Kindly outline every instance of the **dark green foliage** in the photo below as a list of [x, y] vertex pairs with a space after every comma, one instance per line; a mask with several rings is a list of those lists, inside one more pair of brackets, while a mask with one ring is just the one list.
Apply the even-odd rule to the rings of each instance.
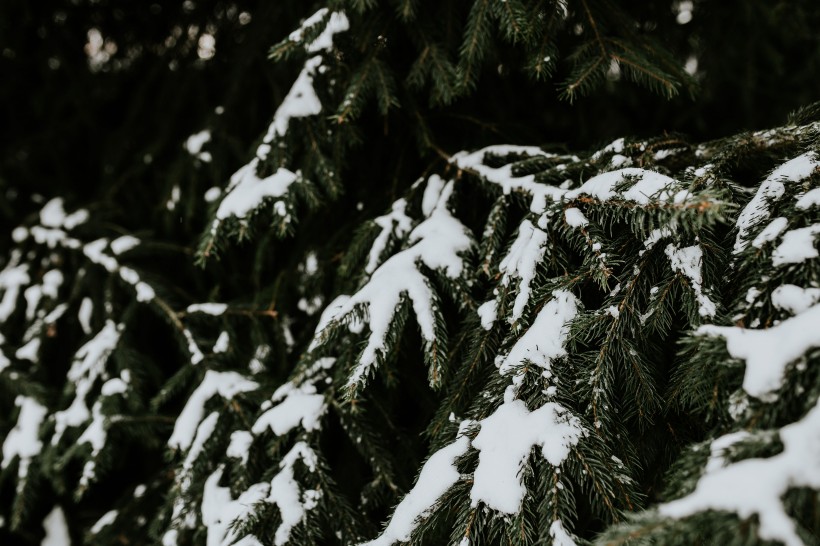
[[[0, 197], [0, 372], [0, 543], [37, 545], [63, 517], [73, 544], [357, 545], [385, 533], [381, 542], [470, 546], [549, 544], [815, 544], [819, 535], [817, 453], [820, 343], [814, 330], [820, 291], [818, 207], [808, 198], [820, 189], [820, 107], [816, 97], [818, 11], [812, 2], [615, 2], [608, 0], [381, 0], [159, 4], [13, 0], [0, 7]], [[752, 382], [761, 369], [746, 347], [768, 349], [775, 373], [763, 387]], [[737, 470], [741, 477], [703, 502], [702, 487]], [[769, 488], [741, 498], [747, 464]], [[511, 508], [496, 495], [522, 491]], [[486, 461], [500, 453], [509, 457], [487, 472]], [[768, 520], [782, 506], [785, 528]]]

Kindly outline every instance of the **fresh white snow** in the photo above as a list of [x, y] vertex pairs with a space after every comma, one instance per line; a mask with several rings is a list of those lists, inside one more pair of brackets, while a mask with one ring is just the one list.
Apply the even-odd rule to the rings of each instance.
[[259, 387], [258, 383], [247, 379], [238, 373], [230, 371], [224, 372], [219, 372], [212, 370], [208, 370], [199, 386], [194, 391], [189, 398], [185, 406], [177, 418], [173, 432], [168, 441], [170, 447], [186, 451], [192, 444], [197, 427], [202, 420], [206, 402], [216, 395], [228, 400], [240, 393], [252, 391]]
[[778, 308], [795, 314], [799, 314], [807, 310], [820, 301], [820, 288], [802, 288], [792, 284], [785, 284], [776, 288], [772, 293], [771, 300], [773, 305]]
[[420, 520], [429, 515], [442, 495], [459, 480], [460, 475], [455, 466], [456, 460], [467, 452], [471, 442], [466, 435], [459, 435], [455, 441], [433, 453], [423, 465], [415, 484], [394, 510], [387, 527], [376, 539], [363, 543], [359, 546], [390, 546], [395, 543], [408, 541], [413, 531], [418, 525]]
[[681, 248], [671, 242], [666, 248], [665, 252], [669, 260], [673, 271], [683, 274], [689, 281], [694, 292], [699, 305], [699, 314], [703, 317], [713, 317], [716, 313], [716, 306], [704, 292], [703, 287], [702, 270], [703, 252], [701, 246], [697, 245]]
[[518, 513], [526, 491], [521, 481], [521, 471], [533, 447], [540, 447], [542, 456], [552, 465], [557, 467], [566, 459], [570, 451], [585, 434], [580, 422], [559, 404], [550, 402], [531, 412], [521, 400], [513, 400], [504, 402], [492, 415], [480, 421], [481, 429], [471, 445], [479, 451], [479, 462], [474, 472], [473, 484], [470, 495], [474, 507], [482, 503], [493, 509], [506, 514]]
[[295, 427], [300, 426], [307, 431], [317, 430], [321, 423], [321, 418], [326, 410], [324, 396], [316, 393], [316, 387], [309, 383], [289, 391], [281, 402], [264, 412], [257, 420], [252, 429], [253, 434], [260, 434], [269, 428], [278, 436], [286, 434]]
[[217, 303], [212, 302], [208, 303], [201, 303], [189, 305], [186, 310], [187, 313], [199, 313], [217, 316], [221, 315], [228, 309], [228, 305], [224, 303]]
[[751, 244], [755, 248], [761, 248], [766, 243], [776, 240], [786, 228], [788, 224], [788, 219], [784, 217], [779, 217], [772, 220], [753, 240]]
[[266, 198], [279, 198], [285, 196], [290, 185], [298, 181], [299, 175], [281, 167], [273, 174], [263, 179], [257, 176], [258, 159], [255, 159], [241, 168], [233, 175], [225, 196], [222, 200], [216, 212], [216, 219], [212, 228], [212, 233], [216, 231], [222, 221], [230, 217], [234, 217], [243, 220], [260, 206]]
[[45, 531], [45, 536], [41, 542], [41, 546], [70, 546], [71, 542], [67, 523], [64, 512], [60, 506], [55, 506], [43, 521], [43, 527]]
[[[357, 293], [346, 299], [336, 299], [323, 314], [319, 324], [340, 319], [350, 313], [358, 306], [366, 306], [370, 334], [357, 365], [348, 381], [348, 386], [358, 384], [375, 364], [379, 354], [384, 351], [387, 335], [399, 304], [405, 295], [409, 298], [424, 340], [429, 344], [435, 342], [435, 315], [432, 291], [425, 276], [417, 267], [419, 262], [452, 278], [460, 277], [463, 267], [463, 254], [470, 249], [472, 242], [467, 229], [447, 210], [447, 204], [453, 191], [453, 181], [442, 185], [437, 183], [438, 176], [433, 175], [430, 180], [441, 191], [430, 215], [413, 229], [408, 238], [408, 247], [392, 256], [379, 266], [368, 281]], [[323, 338], [323, 331], [317, 330], [317, 338]]]
[[535, 277], [536, 267], [542, 260], [546, 252], [547, 240], [547, 234], [532, 224], [530, 220], [526, 219], [520, 224], [516, 238], [509, 251], [502, 260], [499, 266], [499, 270], [502, 274], [501, 282], [502, 286], [509, 286], [513, 279], [518, 279], [518, 291], [513, 306], [512, 313], [509, 319], [511, 323], [517, 321], [522, 315], [530, 297], [530, 285]]
[[817, 327], [820, 322], [820, 305], [814, 305], [801, 313], [767, 329], [758, 330], [729, 326], [706, 325], [698, 328], [699, 334], [725, 338], [728, 352], [734, 358], [744, 360], [746, 364], [743, 386], [744, 391], [752, 396], [766, 400], [771, 399], [771, 393], [781, 386], [787, 365], [801, 356], [811, 348], [820, 347], [820, 331]]
[[16, 457], [19, 458], [18, 469], [18, 483], [26, 479], [31, 461], [35, 456], [39, 455], [43, 446], [39, 436], [40, 427], [49, 410], [33, 398], [18, 394], [15, 400], [15, 405], [20, 408], [16, 424], [7, 434], [2, 447], [3, 460], [0, 468], [6, 469]]
[[542, 308], [529, 328], [515, 343], [509, 353], [497, 357], [496, 363], [501, 374], [508, 375], [517, 367], [527, 362], [531, 363], [543, 369], [545, 373], [549, 375], [552, 361], [566, 355], [565, 345], [569, 335], [569, 324], [576, 316], [578, 309], [578, 302], [573, 294], [565, 290], [558, 290], [553, 293], [553, 298]]
[[811, 175], [820, 163], [820, 159], [815, 152], [807, 152], [788, 161], [778, 167], [762, 182], [755, 195], [741, 212], [737, 220], [737, 235], [733, 250], [736, 255], [747, 247], [749, 235], [752, 228], [766, 219], [770, 215], [769, 207], [771, 203], [780, 199], [785, 192], [785, 182], [795, 183]]
[[581, 228], [589, 224], [589, 222], [579, 208], [571, 207], [564, 210], [566, 223], [570, 226], [574, 228]]
[[773, 265], [777, 266], [800, 263], [820, 256], [816, 247], [815, 242], [816, 237], [820, 234], [820, 224], [813, 224], [813, 225], [788, 231], [783, 236], [781, 242], [772, 254], [772, 261]]
[[247, 463], [249, 451], [251, 445], [253, 441], [253, 435], [247, 431], [235, 431], [231, 433], [229, 446], [226, 451], [226, 455], [229, 457], [241, 459], [243, 465]]
[[498, 304], [496, 300], [489, 300], [478, 307], [477, 312], [479, 316], [482, 327], [486, 330], [491, 330], [497, 318], [497, 310]]
[[[745, 519], [756, 515], [759, 522], [758, 535], [762, 540], [779, 541], [788, 546], [803, 546], [805, 542], [796, 534], [796, 523], [786, 514], [782, 501], [783, 495], [789, 490], [802, 487], [820, 489], [820, 405], [816, 405], [804, 418], [780, 429], [780, 437], [784, 447], [783, 451], [771, 457], [746, 459], [727, 465], [713, 464], [699, 480], [694, 491], [683, 498], [660, 505], [659, 515], [679, 519], [709, 510], [732, 512]], [[729, 444], [739, 439], [733, 434]], [[726, 442], [720, 438], [712, 444]]]

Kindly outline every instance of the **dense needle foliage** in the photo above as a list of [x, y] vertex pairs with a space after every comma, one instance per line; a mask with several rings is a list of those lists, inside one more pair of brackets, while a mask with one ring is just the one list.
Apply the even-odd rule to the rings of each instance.
[[306, 545], [311, 544], [664, 544], [816, 544], [820, 539], [820, 377], [820, 265], [820, 110], [816, 82], [820, 69], [820, 13], [811, 2], [614, 2], [599, 0], [236, 2], [14, 1], [0, 6], [0, 226], [0, 438], [0, 540], [4, 544]]

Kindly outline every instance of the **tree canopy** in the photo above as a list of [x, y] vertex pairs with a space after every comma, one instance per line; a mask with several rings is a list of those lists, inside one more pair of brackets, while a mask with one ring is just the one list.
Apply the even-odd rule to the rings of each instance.
[[818, 541], [820, 350], [820, 116], [816, 80], [820, 70], [820, 11], [810, 2], [535, 0], [256, 2], [11, 1], [0, 6], [0, 196], [0, 438], [0, 540], [13, 544], [135, 544], [244, 546], [298, 544], [453, 544], [459, 546], [553, 544], [813, 544]]

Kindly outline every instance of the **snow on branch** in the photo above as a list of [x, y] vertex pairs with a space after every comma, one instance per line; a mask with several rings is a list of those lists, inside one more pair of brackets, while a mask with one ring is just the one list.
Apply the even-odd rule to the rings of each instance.
[[534, 411], [529, 411], [522, 400], [507, 400], [493, 414], [479, 422], [481, 428], [471, 445], [479, 451], [479, 462], [474, 472], [470, 496], [474, 507], [481, 503], [504, 514], [518, 514], [526, 491], [521, 479], [522, 470], [533, 448], [540, 447], [544, 459], [555, 467], [559, 467], [568, 456], [571, 450], [586, 433], [579, 420], [559, 404], [550, 401]]
[[[408, 238], [408, 247], [389, 258], [376, 269], [368, 282], [357, 292], [348, 298], [336, 301], [329, 307], [334, 307], [332, 313], [323, 315], [322, 320], [328, 327], [339, 322], [359, 307], [364, 307], [367, 312], [365, 321], [371, 330], [368, 340], [347, 383], [349, 387], [356, 386], [365, 379], [380, 357], [387, 353], [388, 333], [404, 297], [409, 297], [428, 353], [436, 341], [436, 317], [438, 312], [433, 291], [425, 274], [419, 269], [419, 265], [442, 272], [447, 278], [456, 279], [462, 274], [464, 266], [463, 254], [472, 247], [472, 239], [467, 229], [446, 208], [453, 191], [453, 181], [445, 182], [434, 174], [428, 181], [423, 202], [427, 203], [426, 218], [411, 231]], [[314, 340], [325, 338], [325, 328], [319, 330]]]
[[[496, 363], [502, 375], [509, 375], [522, 364], [531, 363], [543, 369], [543, 375], [547, 378], [552, 377], [551, 366], [553, 361], [566, 355], [565, 347], [569, 334], [569, 325], [577, 314], [579, 303], [573, 294], [565, 290], [555, 290], [553, 294], [553, 298], [541, 309], [533, 322], [523, 335], [518, 339], [509, 352], [496, 358]], [[517, 389], [520, 378], [513, 376], [513, 382]]]
[[[725, 465], [719, 460], [707, 466], [705, 473], [698, 481], [694, 491], [685, 497], [661, 505], [658, 510], [661, 516], [678, 519], [686, 518], [709, 510], [733, 512], [743, 519], [757, 516], [759, 522], [758, 535], [762, 540], [779, 541], [788, 546], [803, 546], [805, 542], [797, 535], [795, 521], [788, 516], [784, 508], [782, 498], [789, 490], [802, 487], [820, 489], [820, 405], [816, 405], [804, 418], [780, 429], [779, 435], [783, 445], [783, 451], [771, 457], [746, 459]], [[726, 443], [722, 437], [713, 441], [712, 445]], [[733, 441], [737, 434], [731, 433]]]
[[390, 546], [395, 543], [409, 541], [412, 533], [423, 519], [431, 514], [440, 498], [458, 481], [461, 475], [456, 468], [456, 460], [466, 453], [470, 445], [469, 438], [460, 432], [456, 440], [432, 454], [421, 468], [415, 485], [405, 496], [395, 509], [387, 526], [377, 538], [361, 544], [360, 546]]
[[335, 358], [326, 357], [319, 359], [306, 370], [302, 377], [286, 382], [275, 391], [270, 400], [265, 403], [262, 408], [264, 413], [258, 417], [252, 429], [254, 434], [260, 434], [269, 428], [278, 436], [286, 434], [299, 425], [308, 432], [319, 429], [321, 419], [327, 408], [323, 395], [317, 392], [316, 383], [326, 377], [324, 371], [330, 369], [335, 363]]
[[773, 327], [759, 330], [728, 326], [705, 325], [698, 328], [697, 334], [725, 338], [728, 353], [734, 358], [744, 360], [746, 364], [743, 386], [744, 391], [750, 395], [765, 400], [772, 401], [773, 393], [782, 386], [787, 365], [805, 354], [809, 349], [820, 347], [820, 331], [817, 327], [820, 322], [820, 305], [814, 305], [797, 316], [787, 319]]
[[172, 448], [186, 450], [190, 448], [196, 431], [203, 418], [205, 404], [213, 397], [217, 395], [228, 400], [241, 393], [255, 390], [259, 387], [258, 383], [247, 379], [237, 372], [219, 372], [212, 370], [208, 370], [200, 384], [191, 395], [176, 421], [173, 432], [167, 443]]
[[787, 183], [796, 183], [812, 175], [820, 166], [820, 156], [815, 152], [806, 152], [782, 164], [769, 174], [766, 179], [762, 182], [754, 196], [744, 208], [738, 217], [736, 225], [737, 231], [733, 252], [737, 254], [744, 250], [749, 244], [749, 237], [751, 229], [768, 218], [770, 213], [769, 208], [771, 203], [779, 200], [785, 192]]
[[547, 248], [547, 233], [536, 227], [526, 218], [519, 226], [517, 236], [510, 249], [499, 265], [499, 270], [502, 274], [501, 286], [509, 286], [513, 279], [518, 279], [518, 289], [509, 321], [513, 323], [520, 319], [529, 301], [531, 291], [530, 286], [535, 277], [537, 265], [542, 262]]
[[77, 427], [89, 420], [91, 416], [87, 403], [87, 398], [97, 380], [108, 376], [105, 367], [110, 355], [118, 345], [124, 326], [107, 319], [104, 327], [90, 340], [83, 345], [75, 354], [74, 359], [67, 375], [67, 379], [74, 385], [74, 398], [69, 408], [54, 413], [55, 423], [55, 431], [51, 441], [52, 445], [58, 445], [65, 431], [70, 427]]
[[2, 464], [0, 468], [5, 469], [11, 464], [14, 459], [18, 457], [18, 490], [21, 488], [28, 474], [28, 470], [33, 458], [40, 454], [43, 445], [40, 439], [40, 427], [48, 413], [48, 409], [33, 398], [21, 395], [15, 398], [15, 405], [20, 408], [16, 424], [6, 436], [2, 448]]

